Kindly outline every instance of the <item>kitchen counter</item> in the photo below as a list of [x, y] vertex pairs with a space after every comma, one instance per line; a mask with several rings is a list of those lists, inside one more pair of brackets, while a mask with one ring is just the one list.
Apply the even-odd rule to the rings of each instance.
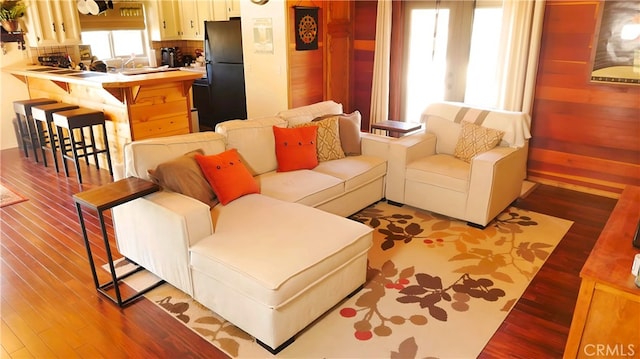
[[115, 172], [119, 171], [123, 161], [122, 149], [125, 144], [134, 140], [183, 134], [192, 132], [191, 121], [191, 100], [190, 91], [193, 81], [202, 77], [202, 72], [182, 71], [171, 69], [153, 73], [137, 74], [107, 73], [84, 71], [38, 66], [22, 66], [2, 69], [24, 82], [28, 89], [31, 98], [48, 98], [104, 112], [107, 120], [107, 133]]

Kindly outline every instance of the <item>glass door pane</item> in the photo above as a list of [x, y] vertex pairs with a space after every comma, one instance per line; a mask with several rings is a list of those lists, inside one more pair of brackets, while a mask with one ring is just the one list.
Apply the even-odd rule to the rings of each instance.
[[445, 79], [447, 71], [447, 41], [449, 34], [449, 9], [417, 9], [413, 8], [408, 12], [409, 22], [409, 36], [407, 60], [406, 92], [404, 108], [404, 119], [408, 122], [419, 122], [421, 113], [426, 105], [431, 102], [444, 100], [445, 90]]

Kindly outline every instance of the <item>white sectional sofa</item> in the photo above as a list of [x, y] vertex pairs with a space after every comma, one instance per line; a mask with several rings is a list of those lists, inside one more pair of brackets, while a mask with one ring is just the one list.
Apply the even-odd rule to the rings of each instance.
[[259, 184], [261, 193], [245, 195], [225, 205], [219, 204], [213, 207], [185, 195], [164, 190], [114, 208], [113, 216], [118, 248], [122, 254], [186, 293], [258, 339], [269, 350], [276, 353], [289, 343], [298, 332], [364, 283], [366, 275], [367, 253], [372, 241], [372, 230], [366, 226], [342, 217], [352, 214], [384, 197], [389, 137], [361, 133], [361, 154], [323, 162], [313, 169], [284, 172], [278, 172], [274, 146], [273, 126], [286, 127], [324, 115], [342, 113], [342, 106], [332, 100], [281, 112], [275, 117], [230, 121], [219, 124], [215, 132], [206, 132], [139, 141], [127, 144], [124, 149], [124, 175], [150, 179], [148, 171], [167, 161], [190, 151], [201, 149], [205, 155], [216, 154], [235, 147], [244, 163]]

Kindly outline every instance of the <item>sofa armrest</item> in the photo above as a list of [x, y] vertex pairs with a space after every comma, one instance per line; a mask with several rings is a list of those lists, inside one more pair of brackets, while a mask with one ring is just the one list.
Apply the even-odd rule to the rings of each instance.
[[213, 229], [209, 206], [192, 198], [174, 192], [160, 191], [113, 208], [112, 213], [117, 246], [120, 253], [188, 294], [192, 295], [191, 275], [189, 269], [189, 248], [198, 241], [212, 234]]
[[473, 158], [471, 162], [471, 168], [469, 189], [466, 212], [466, 218], [471, 222], [484, 226], [519, 196], [526, 173], [527, 146], [518, 148], [512, 147], [498, 147], [480, 154]]
[[393, 138], [364, 132], [361, 132], [361, 151], [362, 155], [372, 156], [382, 158], [388, 160], [389, 147], [389, 143], [394, 140]]
[[398, 138], [390, 143], [387, 175], [386, 196], [387, 200], [403, 203], [404, 197], [405, 175], [407, 164], [419, 158], [435, 154], [436, 150], [436, 135], [422, 131], [414, 134]]

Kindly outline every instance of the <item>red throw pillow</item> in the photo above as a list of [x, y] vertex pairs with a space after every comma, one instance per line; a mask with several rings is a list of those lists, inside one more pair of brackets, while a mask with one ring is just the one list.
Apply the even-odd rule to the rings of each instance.
[[317, 133], [318, 127], [316, 126], [289, 128], [281, 128], [273, 125], [275, 141], [275, 148], [278, 165], [277, 172], [283, 172], [304, 169], [314, 169], [318, 164], [318, 160], [316, 146]]
[[244, 195], [254, 193], [261, 193], [258, 184], [244, 165], [240, 159], [237, 150], [234, 148], [215, 155], [206, 156], [197, 154], [195, 158], [207, 180], [218, 198], [221, 204], [225, 205], [234, 200]]

